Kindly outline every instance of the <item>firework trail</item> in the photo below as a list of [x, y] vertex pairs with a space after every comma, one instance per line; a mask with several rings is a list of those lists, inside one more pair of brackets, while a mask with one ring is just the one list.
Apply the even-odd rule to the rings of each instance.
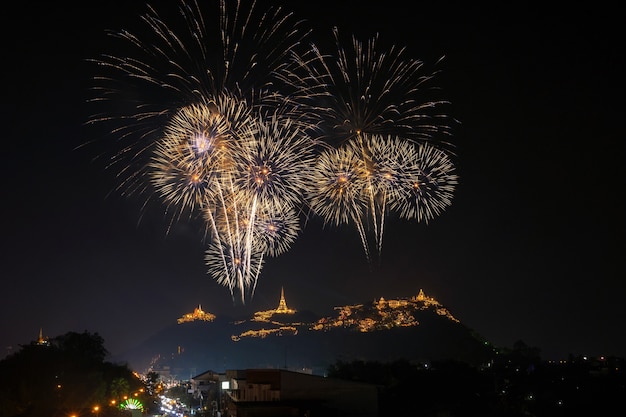
[[335, 225], [349, 224], [355, 226], [359, 232], [367, 256], [369, 259], [368, 247], [366, 239], [364, 226], [362, 221], [364, 213], [367, 209], [367, 202], [364, 198], [363, 190], [367, 187], [367, 176], [366, 167], [359, 152], [355, 152], [354, 147], [350, 146], [343, 146], [337, 149], [332, 148], [324, 151], [320, 154], [310, 173], [307, 198], [313, 212], [322, 218], [325, 223]]
[[250, 108], [245, 102], [234, 97], [223, 94], [213, 100], [185, 107], [172, 117], [156, 144], [152, 159], [148, 165], [150, 179], [156, 191], [168, 205], [178, 211], [177, 220], [187, 209], [192, 216], [194, 211], [201, 209], [212, 201], [217, 188], [220, 184], [220, 175], [232, 165], [232, 158], [245, 143], [252, 140], [256, 125]]
[[417, 174], [417, 155], [415, 151], [415, 145], [411, 142], [397, 137], [365, 134], [360, 134], [357, 140], [350, 141], [349, 145], [353, 147], [355, 153], [360, 154], [365, 167], [365, 180], [366, 188], [364, 192], [369, 204], [368, 214], [373, 228], [377, 252], [380, 256], [382, 249], [384, 225], [387, 214], [387, 206], [400, 198], [402, 186], [406, 178], [410, 178]]
[[[360, 155], [363, 174], [360, 197], [351, 199], [355, 204], [333, 204], [330, 210], [320, 203], [319, 189], [312, 195], [314, 210], [328, 221], [330, 217], [348, 219], [357, 227], [368, 259], [370, 252], [365, 234], [365, 230], [371, 231], [379, 256], [382, 250], [384, 225], [390, 203], [399, 208], [398, 197], [404, 176], [415, 176], [417, 155], [413, 145], [417, 143], [437, 143], [440, 147], [449, 145], [444, 139], [449, 136], [454, 121], [443, 111], [448, 101], [434, 98], [438, 90], [429, 85], [437, 72], [426, 73], [423, 62], [407, 57], [406, 49], [393, 46], [388, 50], [381, 49], [377, 35], [364, 43], [352, 36], [349, 43], [352, 48], [344, 48], [339, 31], [335, 27], [333, 34], [336, 50], [331, 54], [325, 54], [315, 45], [303, 56], [295, 57], [290, 71], [281, 74], [297, 93], [293, 96], [305, 118], [314, 124], [320, 139], [335, 147], [347, 144], [351, 151], [342, 153], [342, 157]], [[415, 199], [412, 211], [422, 219], [421, 207], [426, 201]], [[409, 217], [409, 203], [405, 203], [402, 212]], [[340, 208], [346, 210], [345, 214], [336, 213]], [[329, 162], [325, 159], [321, 159], [322, 167]], [[323, 178], [323, 171], [318, 171], [316, 175]], [[335, 159], [342, 159], [335, 153]], [[359, 206], [359, 214], [354, 213]], [[368, 208], [361, 212], [364, 205]]]
[[119, 190], [128, 195], [135, 193], [146, 195], [146, 204], [155, 197], [164, 202], [172, 222], [199, 217], [206, 222], [206, 235], [211, 241], [207, 253], [216, 259], [206, 260], [210, 275], [233, 292], [237, 289], [243, 298], [249, 286], [255, 285], [265, 256], [274, 256], [287, 250], [297, 235], [299, 227], [292, 214], [302, 202], [301, 177], [311, 156], [306, 138], [295, 126], [303, 126], [293, 118], [279, 117], [277, 111], [265, 124], [259, 115], [262, 105], [285, 109], [287, 104], [273, 86], [277, 81], [276, 75], [307, 34], [292, 14], [272, 5], [257, 12], [256, 1], [220, 1], [212, 12], [204, 13], [197, 1], [179, 1], [175, 14], [165, 5], [159, 10], [151, 5], [140, 19], [144, 27], [134, 32], [125, 30], [109, 32], [122, 54], [107, 54], [90, 61], [97, 65], [99, 75], [95, 76], [94, 97], [90, 102], [99, 110], [89, 118], [88, 124], [104, 126], [119, 140], [120, 148], [107, 162], [107, 168], [118, 168]]
[[[233, 186], [233, 160], [254, 138], [256, 122], [252, 115], [250, 107], [243, 101], [234, 97], [223, 94], [217, 99], [183, 108], [174, 116], [157, 143], [153, 158], [149, 166], [149, 175], [156, 192], [160, 194], [167, 207], [179, 213], [174, 219], [179, 220], [183, 212], [189, 211], [189, 217], [200, 212], [204, 215], [209, 236], [216, 242], [211, 248], [227, 251], [219, 253], [226, 277], [233, 281], [226, 284], [233, 296], [233, 288], [239, 287], [245, 295], [244, 285], [248, 285], [252, 266], [250, 250], [243, 247], [252, 244], [238, 231], [230, 228], [229, 223], [238, 224], [238, 218], [220, 220], [226, 227], [219, 227], [214, 217], [221, 213], [223, 218], [237, 208]], [[217, 282], [225, 282], [221, 277]]]
[[427, 72], [424, 62], [408, 57], [406, 48], [392, 46], [388, 51], [381, 48], [378, 34], [364, 43], [353, 36], [349, 38], [350, 48], [345, 48], [343, 40], [338, 29], [334, 27], [333, 34], [336, 49], [331, 53], [326, 53], [314, 44], [302, 56], [294, 56], [289, 70], [281, 73], [281, 78], [295, 90], [293, 100], [300, 104], [299, 108], [319, 129], [321, 137], [332, 144], [342, 143], [363, 133], [378, 134], [392, 134], [408, 139], [418, 141], [441, 139], [450, 135], [454, 121], [444, 111], [449, 101], [436, 98], [439, 90], [430, 84], [438, 72]]
[[391, 207], [399, 213], [402, 219], [415, 219], [427, 223], [435, 217], [439, 215], [452, 204], [452, 199], [458, 179], [454, 165], [449, 154], [429, 143], [417, 145], [416, 170], [411, 170], [410, 175], [404, 177], [400, 185], [399, 195], [391, 203]]
[[255, 139], [244, 144], [241, 152], [237, 154], [234, 161], [235, 171], [244, 174], [235, 180], [235, 185], [241, 192], [249, 194], [251, 199], [258, 200], [259, 204], [285, 205], [300, 206], [304, 204], [304, 195], [307, 171], [313, 163], [315, 142], [301, 129], [300, 125], [289, 118], [290, 114], [279, 110], [261, 114], [258, 119], [258, 127]]
[[89, 61], [95, 65], [96, 73], [92, 88], [93, 98], [88, 101], [94, 110], [87, 123], [103, 127], [119, 141], [119, 148], [114, 154], [102, 153], [107, 169], [116, 169], [119, 182], [118, 190], [127, 195], [135, 194], [144, 195], [149, 199], [153, 191], [145, 180], [147, 163], [164, 128], [181, 109], [216, 99], [223, 94], [232, 95], [244, 99], [252, 108], [265, 102], [275, 104], [282, 101], [273, 86], [278, 80], [275, 74], [280, 73], [285, 60], [308, 35], [294, 15], [272, 5], [257, 13], [255, 1], [220, 1], [210, 2], [214, 10], [202, 10], [198, 2], [180, 0], [160, 4], [161, 10], [149, 5], [147, 11], [140, 18], [140, 25], [135, 32], [128, 30], [109, 31], [112, 46], [118, 54], [105, 54]]
[[[230, 279], [235, 281], [241, 297], [253, 296], [257, 281], [256, 277], [265, 256], [276, 256], [287, 251], [298, 235], [300, 230], [298, 214], [305, 203], [304, 199], [307, 171], [313, 160], [313, 142], [300, 130], [299, 124], [294, 123], [279, 111], [269, 114], [261, 113], [256, 120], [253, 140], [241, 141], [229, 160], [228, 173], [222, 177], [228, 181], [217, 183], [220, 197], [215, 223], [212, 219], [210, 209], [207, 214], [217, 239], [222, 241], [235, 253], [239, 263], [229, 262], [222, 258], [222, 265], [237, 265], [238, 270], [232, 270]], [[212, 275], [228, 275], [228, 271], [213, 271]], [[259, 260], [255, 265], [253, 261], [258, 254]], [[213, 269], [219, 264], [211, 263]]]
[[117, 167], [123, 194], [141, 193], [164, 204], [170, 223], [197, 218], [204, 222], [204, 236], [208, 241], [205, 257], [208, 275], [243, 303], [253, 296], [265, 259], [286, 253], [301, 233], [301, 217], [320, 216], [326, 224], [349, 224], [357, 229], [366, 255], [370, 259], [369, 233], [373, 233], [376, 251], [381, 255], [385, 220], [393, 211], [401, 218], [427, 222], [450, 206], [457, 179], [449, 154], [444, 151], [454, 121], [443, 111], [448, 102], [437, 98], [437, 90], [430, 85], [437, 72], [426, 72], [422, 62], [408, 57], [406, 49], [393, 46], [386, 51], [379, 47], [378, 35], [364, 43], [351, 36], [345, 49], [337, 28], [332, 32], [336, 49], [329, 54], [320, 50], [294, 15], [274, 6], [257, 12], [256, 1], [219, 1], [213, 13], [204, 14], [196, 0], [177, 2], [177, 14], [150, 6], [141, 19], [143, 30], [110, 32], [124, 53], [91, 60], [99, 67], [92, 105], [103, 107], [89, 119], [89, 124], [105, 126], [120, 142], [120, 149], [108, 160], [108, 168]]
[[296, 209], [290, 206], [278, 208], [270, 206], [263, 206], [261, 213], [257, 213], [257, 219], [255, 225], [255, 236], [257, 236], [258, 246], [261, 252], [271, 257], [276, 257], [288, 251], [299, 235], [301, 230], [300, 223], [300, 218]]
[[184, 108], [174, 116], [157, 145], [150, 169], [150, 177], [155, 188], [169, 207], [179, 212], [178, 219], [184, 211], [201, 211], [207, 224], [206, 229], [212, 241], [206, 257], [219, 255], [219, 261], [207, 262], [211, 275], [231, 290], [237, 289], [242, 300], [253, 295], [261, 265], [265, 256], [275, 256], [286, 251], [296, 238], [300, 229], [296, 215], [304, 204], [305, 176], [313, 160], [313, 141], [300, 130], [299, 124], [293, 122], [279, 110], [259, 113], [253, 116], [250, 108], [243, 100], [222, 94], [218, 99]]
[[451, 205], [453, 193], [458, 181], [454, 166], [448, 153], [435, 147], [432, 142], [418, 143], [390, 135], [386, 137], [363, 134], [359, 143], [354, 143], [355, 152], [360, 152], [366, 165], [367, 189], [365, 193], [368, 197], [370, 205], [369, 213], [372, 218], [378, 253], [382, 252], [384, 222], [389, 212], [397, 212], [400, 218], [421, 220], [426, 223]]
[[457, 179], [451, 159], [446, 152], [438, 149], [429, 143], [419, 144], [391, 135], [386, 136], [363, 134], [357, 138], [349, 140], [338, 148], [324, 151], [318, 158], [310, 176], [308, 200], [315, 214], [320, 216], [326, 223], [335, 225], [348, 224], [357, 227], [366, 256], [370, 259], [370, 252], [366, 224], [373, 224], [376, 248], [379, 254], [382, 249], [384, 224], [389, 212], [397, 212], [401, 218], [427, 222], [450, 205]]

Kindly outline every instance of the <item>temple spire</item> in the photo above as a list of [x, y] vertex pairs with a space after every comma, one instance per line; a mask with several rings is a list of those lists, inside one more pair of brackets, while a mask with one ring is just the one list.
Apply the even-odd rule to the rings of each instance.
[[49, 344], [48, 340], [43, 337], [43, 334], [42, 327], [40, 327], [39, 336], [37, 340], [37, 344], [41, 345], [45, 345]]
[[279, 312], [285, 312], [289, 311], [288, 306], [287, 308], [286, 301], [284, 295], [284, 289], [285, 288], [281, 287], [281, 295], [279, 303], [279, 305], [276, 311]]
[[187, 322], [190, 322], [198, 320], [201, 321], [208, 321], [210, 322], [214, 320], [216, 316], [213, 314], [208, 312], [204, 312], [201, 307], [201, 304], [198, 304], [198, 307], [194, 309], [193, 313], [188, 313], [177, 319], [177, 323], [180, 324]]

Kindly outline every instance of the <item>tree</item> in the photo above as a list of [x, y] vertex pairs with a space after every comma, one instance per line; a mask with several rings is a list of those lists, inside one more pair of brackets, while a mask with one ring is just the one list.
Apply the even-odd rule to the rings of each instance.
[[[141, 392], [145, 384], [125, 365], [119, 365], [104, 361], [108, 353], [104, 347], [104, 340], [96, 333], [81, 333], [70, 332], [54, 338], [47, 344], [32, 343], [22, 346], [20, 350], [0, 361], [0, 415], [4, 417], [12, 417], [65, 416], [93, 409], [97, 404], [100, 408], [99, 417], [120, 415], [120, 410], [110, 406], [112, 400], [122, 393]], [[153, 404], [145, 388], [143, 402]]]
[[151, 371], [146, 374], [146, 386], [150, 395], [154, 395], [159, 393], [160, 387], [159, 389], [160, 382], [160, 375], [155, 372]]
[[82, 333], [70, 332], [52, 339], [50, 343], [57, 346], [65, 353], [73, 356], [75, 360], [90, 363], [102, 363], [108, 354], [108, 352], [104, 347], [104, 339], [97, 333], [90, 333], [86, 331]]

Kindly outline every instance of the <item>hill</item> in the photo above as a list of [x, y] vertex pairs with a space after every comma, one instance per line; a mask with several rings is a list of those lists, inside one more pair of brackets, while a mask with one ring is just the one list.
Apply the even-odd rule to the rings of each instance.
[[455, 318], [447, 308], [421, 291], [417, 296], [390, 300], [380, 299], [370, 303], [337, 307], [331, 316], [319, 317], [308, 311], [298, 311], [288, 308], [282, 293], [278, 309], [258, 312], [251, 318], [238, 319], [227, 317], [217, 317], [198, 308], [191, 312], [123, 356], [138, 371], [150, 370], [179, 379], [187, 379], [208, 369], [221, 373], [228, 369], [263, 368], [284, 368], [306, 370], [316, 374], [324, 374], [329, 366], [339, 361], [347, 362], [356, 360], [388, 362], [400, 359], [423, 363], [434, 361], [453, 360], [474, 364], [484, 363], [491, 357], [492, 349], [482, 338]]

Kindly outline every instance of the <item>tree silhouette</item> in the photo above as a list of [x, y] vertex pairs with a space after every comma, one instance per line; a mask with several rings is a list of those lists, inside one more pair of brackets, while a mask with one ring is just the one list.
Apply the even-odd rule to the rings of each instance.
[[148, 398], [147, 390], [142, 390], [144, 383], [125, 365], [119, 365], [104, 361], [108, 353], [104, 346], [104, 340], [96, 333], [82, 332], [84, 333], [69, 332], [51, 339], [48, 343], [33, 342], [28, 345], [23, 345], [20, 350], [0, 361], [0, 416], [11, 417], [67, 416], [93, 410], [94, 406], [99, 406], [99, 417], [126, 415], [120, 410], [110, 405], [112, 399], [117, 399], [132, 392], [140, 392], [144, 395], [143, 402], [149, 404], [154, 402]]

